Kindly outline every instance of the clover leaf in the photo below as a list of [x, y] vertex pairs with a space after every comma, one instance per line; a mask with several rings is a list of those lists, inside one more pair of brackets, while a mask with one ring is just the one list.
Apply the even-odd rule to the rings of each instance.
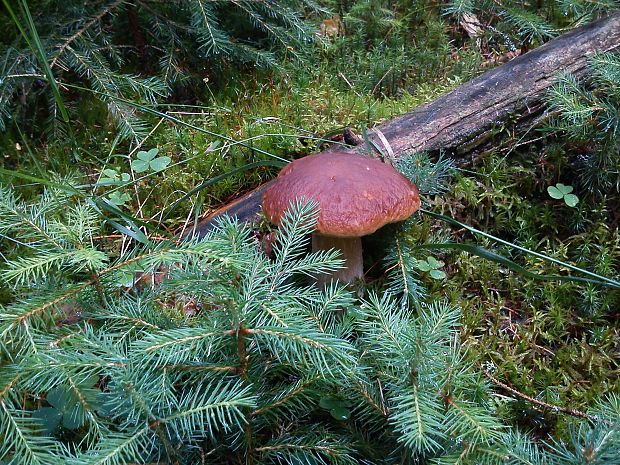
[[157, 157], [159, 151], [157, 148], [153, 148], [148, 151], [139, 151], [137, 154], [137, 159], [132, 160], [131, 165], [132, 168], [135, 172], [140, 173], [150, 170], [155, 171], [162, 171], [170, 164], [171, 158], [167, 156]]
[[563, 199], [566, 205], [570, 207], [574, 207], [578, 204], [579, 200], [577, 195], [570, 193], [573, 191], [573, 187], [569, 185], [565, 185], [561, 183], [558, 183], [554, 186], [548, 186], [547, 191], [550, 196], [555, 199]]
[[128, 193], [123, 192], [115, 191], [111, 193], [110, 194], [108, 198], [111, 203], [117, 206], [123, 206], [126, 202], [130, 200], [131, 198]]
[[329, 396], [324, 396], [320, 399], [319, 406], [324, 409], [328, 410], [332, 417], [338, 420], [344, 421], [349, 419], [351, 415], [350, 407], [350, 403], [344, 400]]
[[97, 186], [120, 185], [124, 184], [130, 180], [130, 175], [127, 173], [119, 173], [119, 171], [115, 169], [107, 168], [102, 171], [102, 175], [97, 183]]
[[102, 391], [93, 387], [97, 382], [99, 378], [96, 374], [85, 379], [74, 387], [67, 384], [62, 384], [51, 389], [47, 394], [46, 399], [51, 407], [42, 407], [33, 413], [33, 418], [39, 421], [45, 433], [50, 434], [61, 424], [65, 428], [73, 430], [79, 428], [85, 423], [86, 419], [85, 402], [93, 409], [97, 409], [97, 395]]
[[170, 163], [171, 162], [171, 158], [167, 156], [163, 156], [154, 159], [150, 162], [150, 166], [152, 170], [157, 171], [161, 171], [165, 169]]
[[348, 408], [339, 406], [341, 407], [335, 407], [329, 410], [332, 417], [338, 420], [344, 421], [349, 419], [351, 415], [351, 411]]
[[50, 435], [57, 427], [59, 425], [63, 415], [63, 412], [54, 407], [42, 407], [33, 413], [32, 417], [41, 425], [42, 429], [45, 434]]
[[445, 272], [439, 269], [445, 265], [443, 261], [438, 260], [431, 256], [430, 256], [425, 260], [417, 260], [416, 266], [420, 271], [425, 272], [429, 272], [430, 277], [433, 279], [440, 280], [445, 278], [446, 276]]

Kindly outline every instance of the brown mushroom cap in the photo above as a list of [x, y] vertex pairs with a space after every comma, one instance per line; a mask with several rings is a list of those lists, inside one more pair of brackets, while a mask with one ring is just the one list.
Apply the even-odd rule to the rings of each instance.
[[301, 198], [315, 201], [320, 205], [320, 211], [316, 231], [319, 235], [338, 237], [358, 237], [370, 234], [386, 224], [401, 221], [407, 218], [421, 206], [417, 187], [392, 167], [378, 160], [357, 154], [345, 153], [326, 153], [312, 155], [293, 161], [282, 169], [273, 185], [263, 193], [262, 207], [269, 220], [275, 224], [279, 224], [282, 216], [292, 203]]

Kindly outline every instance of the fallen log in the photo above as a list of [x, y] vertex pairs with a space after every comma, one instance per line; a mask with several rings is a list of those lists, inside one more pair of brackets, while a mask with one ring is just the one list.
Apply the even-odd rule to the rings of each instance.
[[[406, 153], [444, 149], [461, 158], [490, 140], [510, 116], [510, 127], [520, 126], [540, 115], [543, 110], [542, 100], [545, 93], [554, 82], [558, 72], [569, 72], [580, 78], [587, 73], [589, 57], [596, 53], [620, 50], [620, 12], [567, 33], [537, 48], [479, 76], [431, 102], [369, 130], [368, 135], [372, 143], [392, 151], [394, 158]], [[247, 221], [255, 217], [259, 211], [262, 192], [268, 187], [267, 183], [213, 212], [193, 230], [200, 236], [209, 230], [214, 219], [223, 214], [235, 216], [242, 221]], [[366, 149], [364, 145], [345, 150], [354, 152]], [[343, 150], [339, 146], [326, 151]]]

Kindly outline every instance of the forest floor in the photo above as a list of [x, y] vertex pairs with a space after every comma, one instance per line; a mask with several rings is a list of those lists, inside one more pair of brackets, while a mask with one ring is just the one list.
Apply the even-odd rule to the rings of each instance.
[[[336, 141], [346, 126], [358, 133], [431, 100], [509, 58], [510, 54], [478, 49], [472, 40], [455, 46], [449, 39], [428, 53], [436, 55], [427, 67], [397, 74], [398, 61], [376, 64], [374, 56], [349, 57], [331, 37], [312, 66], [300, 72], [291, 66], [276, 74], [247, 70], [211, 82], [207, 72], [199, 99], [172, 96], [169, 105], [158, 107], [162, 114], [148, 116], [152, 132], [137, 145], [118, 140], [112, 125], [91, 125], [91, 121], [101, 121], [102, 104], [85, 96], [83, 116], [76, 124], [78, 155], [69, 151], [65, 140], [51, 137], [44, 144], [32, 145], [38, 129], [3, 141], [4, 166], [43, 179], [51, 172], [63, 177], [77, 174], [98, 185], [94, 192], [148, 225], [153, 236], [177, 236], [204, 215], [274, 176], [283, 161], [313, 153]], [[573, 419], [544, 405], [585, 410], [603, 395], [619, 391], [620, 330], [619, 291], [584, 283], [536, 280], [464, 251], [433, 251], [432, 256], [443, 263], [444, 278], [436, 279], [421, 271], [418, 277], [428, 291], [428, 299], [446, 299], [462, 308], [461, 337], [470, 358], [482, 372], [490, 373], [489, 384], [515, 401], [502, 404], [502, 414], [543, 435], [551, 432], [563, 435]], [[506, 131], [503, 147], [480, 154], [473, 163], [456, 168], [443, 193], [423, 197], [423, 208], [446, 215], [479, 230], [518, 245], [612, 278], [619, 275], [620, 239], [618, 232], [618, 192], [605, 196], [591, 195], [574, 182], [582, 147], [566, 145], [557, 134], [540, 127], [518, 141]], [[531, 272], [552, 275], [567, 273], [561, 267], [443, 223], [422, 214], [407, 228], [410, 242], [450, 240], [470, 241], [518, 262]], [[386, 281], [382, 254], [387, 240], [380, 231], [372, 241], [375, 251], [366, 261], [368, 287], [377, 289]], [[575, 207], [549, 195], [548, 188], [560, 182], [572, 186], [580, 201]], [[150, 157], [164, 165], [161, 171], [152, 165], [142, 169], [139, 160], [153, 148]], [[120, 249], [127, 245], [127, 238], [118, 238], [119, 232], [110, 230], [109, 245]], [[135, 182], [121, 188], [100, 182], [125, 177]], [[191, 188], [216, 179], [189, 195]], [[522, 394], [516, 395], [497, 380]], [[432, 254], [420, 252], [420, 260]]]

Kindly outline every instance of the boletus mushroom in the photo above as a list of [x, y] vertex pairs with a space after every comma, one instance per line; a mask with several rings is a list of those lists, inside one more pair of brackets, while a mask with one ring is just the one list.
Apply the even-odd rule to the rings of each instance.
[[330, 275], [317, 276], [317, 281], [322, 285], [334, 279], [349, 283], [357, 279], [363, 279], [363, 266], [361, 237], [373, 233], [386, 224], [405, 220], [421, 206], [417, 187], [391, 166], [376, 159], [357, 154], [332, 152], [312, 155], [293, 161], [281, 170], [272, 186], [265, 191], [262, 198], [262, 209], [269, 220], [278, 226], [285, 211], [298, 199], [311, 199], [319, 205], [319, 214], [315, 232], [312, 237], [312, 251], [327, 250], [332, 248], [340, 250], [346, 266]]

